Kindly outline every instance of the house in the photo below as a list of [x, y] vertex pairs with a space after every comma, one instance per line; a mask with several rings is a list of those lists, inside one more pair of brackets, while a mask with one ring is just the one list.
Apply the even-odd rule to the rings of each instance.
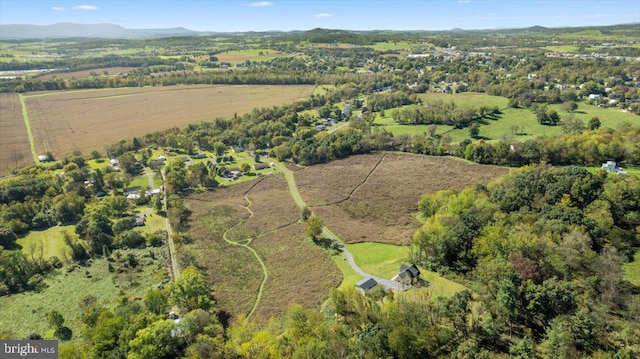
[[622, 168], [618, 167], [616, 162], [614, 161], [606, 161], [608, 162], [602, 164], [601, 169], [606, 171], [609, 172], [620, 174], [626, 174], [626, 172]]
[[134, 226], [136, 227], [141, 226], [145, 226], [146, 218], [146, 217], [147, 216], [138, 214], [133, 217], [135, 222], [134, 221]]
[[139, 161], [135, 161], [133, 165], [133, 169], [137, 171], [141, 171], [143, 168], [144, 170], [144, 168], [141, 162]]
[[143, 187], [137, 186], [135, 186], [133, 187], [123, 188], [124, 196], [126, 196], [126, 197], [132, 194], [139, 194], [139, 193], [142, 188]]
[[599, 101], [600, 99], [600, 95], [598, 94], [590, 94], [588, 98], [590, 100]]
[[161, 160], [154, 160], [149, 162], [149, 167], [155, 171], [156, 171], [160, 168], [165, 165], [165, 162]]
[[398, 275], [394, 279], [406, 285], [420, 284], [422, 280], [420, 277], [420, 271], [414, 263], [410, 266], [401, 263], [400, 269]]
[[265, 163], [256, 163], [252, 165], [252, 168], [255, 170], [259, 170], [269, 168], [269, 165]]
[[220, 176], [224, 178], [230, 179], [234, 179], [234, 180], [242, 176], [242, 173], [239, 168], [235, 167], [233, 168], [225, 169], [221, 172]]
[[355, 284], [355, 287], [356, 291], [357, 291], [363, 295], [365, 295], [378, 285], [377, 281], [371, 277], [367, 277]]

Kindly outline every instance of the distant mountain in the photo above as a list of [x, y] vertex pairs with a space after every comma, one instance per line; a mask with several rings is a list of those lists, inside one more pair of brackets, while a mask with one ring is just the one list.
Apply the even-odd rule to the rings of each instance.
[[50, 25], [36, 25], [18, 24], [0, 25], [0, 39], [47, 39], [70, 38], [101, 38], [124, 39], [141, 39], [180, 36], [188, 36], [199, 35], [201, 33], [180, 27], [176, 28], [162, 29], [129, 29], [118, 25], [105, 23], [96, 24], [57, 23]]

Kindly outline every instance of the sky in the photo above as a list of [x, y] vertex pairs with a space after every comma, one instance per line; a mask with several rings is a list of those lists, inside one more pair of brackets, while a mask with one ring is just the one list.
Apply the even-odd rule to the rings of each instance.
[[626, 23], [640, 23], [640, 0], [372, 0], [326, 0], [322, 1], [286, 0], [251, 1], [231, 0], [114, 0], [93, 1], [88, 0], [0, 0], [0, 24], [31, 24], [46, 25], [61, 22], [84, 23], [112, 23], [128, 28], [161, 28], [184, 27], [190, 30], [228, 32], [234, 31], [307, 30], [318, 28], [353, 30], [429, 30], [519, 28], [539, 25], [549, 27], [610, 25]]

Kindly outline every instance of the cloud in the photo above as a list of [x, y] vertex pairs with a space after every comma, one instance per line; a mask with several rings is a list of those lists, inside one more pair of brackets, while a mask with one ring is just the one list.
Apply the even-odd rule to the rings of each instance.
[[459, 3], [467, 4], [471, 2], [471, 0], [458, 0]]
[[273, 5], [273, 3], [268, 1], [260, 1], [258, 2], [254, 2], [247, 5], [250, 7], [264, 7]]
[[57, 6], [54, 6], [50, 9], [53, 11], [65, 11], [65, 8]]
[[98, 7], [90, 5], [78, 5], [80, 6], [76, 6], [72, 9], [77, 10], [92, 11], [100, 9]]
[[313, 17], [319, 18], [332, 17], [332, 15], [327, 13], [317, 13], [319, 14], [314, 14]]

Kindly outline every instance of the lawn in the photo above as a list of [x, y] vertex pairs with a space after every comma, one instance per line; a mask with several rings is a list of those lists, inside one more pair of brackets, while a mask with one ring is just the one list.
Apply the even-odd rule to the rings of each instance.
[[409, 263], [409, 246], [400, 246], [368, 242], [364, 243], [349, 244], [345, 245], [347, 249], [353, 256], [357, 264], [366, 272], [385, 278], [390, 279], [398, 274], [399, 268], [402, 263]]
[[[66, 267], [60, 270], [58, 274], [46, 279], [47, 287], [39, 292], [33, 291], [0, 297], [0, 328], [10, 331], [14, 339], [23, 338], [32, 333], [38, 333], [49, 339], [51, 335], [46, 319], [46, 314], [52, 310], [57, 310], [64, 316], [66, 325], [72, 329], [74, 337], [81, 334], [81, 324], [79, 320], [81, 313], [77, 305], [82, 298], [89, 294], [96, 296], [101, 305], [112, 306], [117, 298], [124, 296], [131, 300], [140, 300], [149, 289], [166, 279], [164, 248], [149, 248], [148, 249], [121, 251], [125, 259], [129, 253], [134, 253], [140, 264], [134, 269], [129, 269], [117, 274], [108, 272], [108, 263], [106, 259], [95, 259], [87, 266]], [[117, 260], [113, 266], [118, 266]]]
[[140, 187], [143, 189], [148, 190], [149, 188], [149, 180], [147, 174], [143, 172], [141, 175], [136, 176], [132, 178], [132, 180], [127, 187]]
[[66, 232], [71, 234], [75, 233], [75, 225], [68, 225], [66, 226], [56, 226], [40, 231], [30, 231], [25, 237], [18, 238], [17, 242], [22, 248], [23, 253], [28, 256], [30, 256], [31, 248], [35, 244], [36, 252], [37, 254], [42, 247], [44, 258], [49, 258], [55, 256], [62, 260], [66, 257], [67, 247], [62, 238], [62, 233]]
[[637, 286], [640, 286], [640, 249], [634, 254], [634, 260], [631, 262], [623, 265], [624, 275], [624, 279]]
[[350, 288], [354, 288], [356, 283], [363, 279], [355, 270], [351, 267], [343, 254], [339, 254], [331, 257], [334, 262], [342, 274], [343, 278], [338, 288], [338, 289], [343, 290]]
[[463, 285], [439, 276], [437, 273], [424, 270], [423, 268], [419, 268], [421, 273], [421, 278], [430, 283], [427, 287], [413, 288], [411, 290], [401, 293], [400, 295], [410, 298], [418, 299], [423, 298], [425, 294], [427, 294], [433, 297], [441, 296], [446, 297], [450, 297], [456, 293], [468, 288]]
[[[409, 247], [377, 243], [358, 243], [356, 244], [349, 244], [345, 246], [352, 254], [357, 264], [366, 272], [385, 278], [390, 279], [397, 275], [401, 264], [409, 264]], [[422, 278], [430, 283], [427, 288], [415, 288], [409, 291], [405, 295], [411, 296], [415, 295], [419, 297], [426, 291], [433, 296], [450, 296], [466, 288], [465, 286], [442, 277], [439, 274], [420, 268]], [[333, 258], [337, 263], [343, 274], [350, 281], [344, 280], [341, 288], [345, 282], [352, 287], [359, 279], [354, 281], [353, 276], [362, 279], [351, 268], [351, 274], [342, 268], [338, 262], [341, 260]], [[344, 263], [348, 268], [348, 263]], [[413, 295], [412, 292], [418, 292]]]

